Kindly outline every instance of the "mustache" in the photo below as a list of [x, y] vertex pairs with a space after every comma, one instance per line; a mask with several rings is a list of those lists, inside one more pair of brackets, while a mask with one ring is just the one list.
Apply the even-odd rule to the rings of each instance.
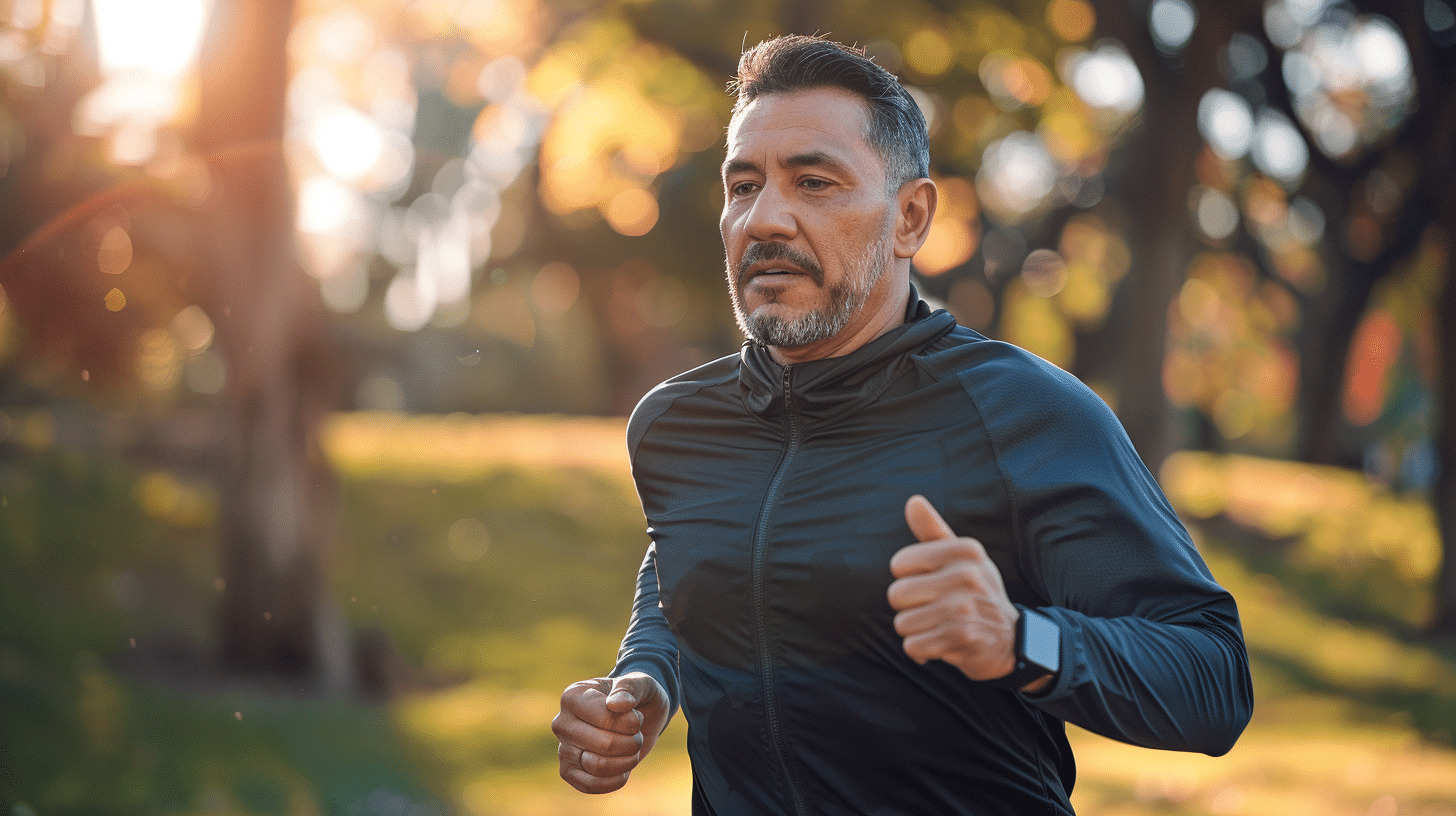
[[808, 273], [816, 284], [822, 286], [824, 282], [823, 270], [813, 259], [803, 252], [781, 242], [755, 242], [748, 246], [737, 268], [737, 280], [741, 285], [751, 266], [766, 261], [786, 261]]

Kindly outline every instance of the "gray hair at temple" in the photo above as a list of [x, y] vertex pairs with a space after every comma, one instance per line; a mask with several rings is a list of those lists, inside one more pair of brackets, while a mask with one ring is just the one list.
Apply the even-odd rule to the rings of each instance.
[[818, 37], [786, 35], [759, 43], [741, 55], [737, 75], [729, 84], [729, 91], [737, 96], [733, 111], [734, 115], [759, 96], [828, 87], [842, 88], [866, 100], [869, 122], [865, 138], [886, 164], [888, 193], [893, 196], [904, 182], [929, 176], [929, 140], [926, 121], [917, 103], [894, 75], [868, 58], [863, 50]]

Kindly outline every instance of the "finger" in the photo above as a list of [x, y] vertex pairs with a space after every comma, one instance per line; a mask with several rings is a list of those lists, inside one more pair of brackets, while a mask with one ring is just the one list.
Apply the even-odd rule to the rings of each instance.
[[922, 665], [932, 660], [939, 659], [953, 662], [953, 657], [961, 657], [976, 650], [974, 645], [966, 642], [952, 627], [943, 625], [905, 637], [903, 641], [903, 649], [911, 659]]
[[887, 591], [887, 599], [892, 609], [900, 612], [932, 604], [941, 597], [943, 583], [933, 575], [916, 575], [895, 580]]
[[656, 683], [647, 676], [640, 674], [630, 674], [620, 677], [614, 678], [606, 699], [607, 709], [616, 712], [624, 712], [650, 704], [656, 696]]
[[558, 757], [562, 768], [578, 766], [594, 776], [603, 777], [615, 776], [629, 772], [641, 761], [640, 743], [627, 746], [632, 752], [619, 755], [604, 755], [566, 742], [558, 743]]
[[984, 637], [976, 637], [950, 626], [942, 626], [907, 637], [903, 641], [904, 651], [909, 657], [922, 665], [934, 659], [942, 660], [954, 666], [973, 680], [983, 680], [1006, 676], [1015, 668], [1016, 663], [1010, 647], [1006, 642]]
[[562, 767], [560, 771], [561, 778], [581, 792], [596, 794], [613, 792], [621, 788], [626, 784], [628, 777], [626, 773], [604, 778], [595, 776], [576, 765]]
[[908, 545], [897, 551], [891, 559], [890, 566], [891, 573], [897, 578], [901, 578], [939, 571], [962, 564], [974, 567], [990, 563], [984, 548], [976, 539], [963, 537]]
[[971, 639], [980, 638], [987, 625], [996, 625], [1000, 619], [999, 611], [995, 607], [995, 601], [969, 593], [955, 592], [925, 604], [908, 607], [898, 612], [894, 617], [892, 623], [895, 630], [902, 638], [944, 627], [964, 633]]
[[630, 695], [625, 701], [619, 698], [615, 704], [609, 704], [609, 693], [613, 692], [614, 682], [611, 678], [599, 678], [573, 684], [563, 691], [560, 710], [596, 727], [625, 735], [633, 735], [641, 731], [644, 715], [635, 709]]
[[570, 712], [591, 722], [597, 723], [605, 718], [607, 711], [605, 704], [606, 695], [611, 689], [610, 678], [598, 678], [570, 684], [561, 695], [561, 710]]
[[640, 752], [627, 756], [618, 757], [602, 756], [589, 752], [582, 752], [577, 763], [582, 769], [594, 776], [604, 778], [626, 775], [637, 766], [641, 760]]
[[643, 739], [641, 734], [624, 735], [594, 727], [580, 721], [553, 724], [553, 730], [562, 749], [576, 752], [587, 751], [599, 756], [610, 757], [633, 756], [640, 753]]
[[905, 508], [905, 518], [910, 529], [918, 542], [928, 542], [957, 537], [955, 533], [926, 498], [917, 494], [908, 499]]

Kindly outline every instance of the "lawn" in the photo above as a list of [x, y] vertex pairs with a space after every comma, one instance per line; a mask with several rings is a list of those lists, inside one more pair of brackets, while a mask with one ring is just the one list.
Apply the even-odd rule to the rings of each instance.
[[[548, 728], [562, 686], [610, 667], [646, 538], [624, 462], [622, 421], [527, 417], [398, 417], [350, 414], [331, 423], [325, 444], [343, 478], [342, 544], [333, 560], [334, 596], [356, 628], [397, 655], [399, 694], [384, 704], [322, 699], [222, 681], [179, 684], [138, 673], [128, 655], [156, 649], [182, 651], [208, 641], [216, 570], [209, 542], [213, 500], [205, 486], [37, 445], [20, 448], [0, 473], [0, 814], [455, 814], [485, 816], [686, 814], [690, 782], [680, 718], [624, 791], [596, 798], [575, 793], [556, 778], [555, 742]], [[1080, 770], [1074, 801], [1083, 815], [1196, 814], [1456, 814], [1456, 657], [1421, 640], [1415, 627], [1426, 610], [1435, 543], [1426, 505], [1372, 487], [1356, 474], [1238, 458], [1182, 455], [1161, 474], [1217, 576], [1238, 598], [1255, 667], [1255, 720], [1233, 752], [1219, 759], [1136, 749], [1072, 729]]]

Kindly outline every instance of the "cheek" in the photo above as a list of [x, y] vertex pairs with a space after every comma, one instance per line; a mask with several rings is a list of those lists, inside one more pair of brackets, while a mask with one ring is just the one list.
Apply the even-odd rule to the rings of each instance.
[[734, 232], [735, 226], [741, 219], [739, 211], [742, 208], [731, 204], [725, 204], [720, 211], [719, 223], [720, 233], [726, 241], [728, 237]]

